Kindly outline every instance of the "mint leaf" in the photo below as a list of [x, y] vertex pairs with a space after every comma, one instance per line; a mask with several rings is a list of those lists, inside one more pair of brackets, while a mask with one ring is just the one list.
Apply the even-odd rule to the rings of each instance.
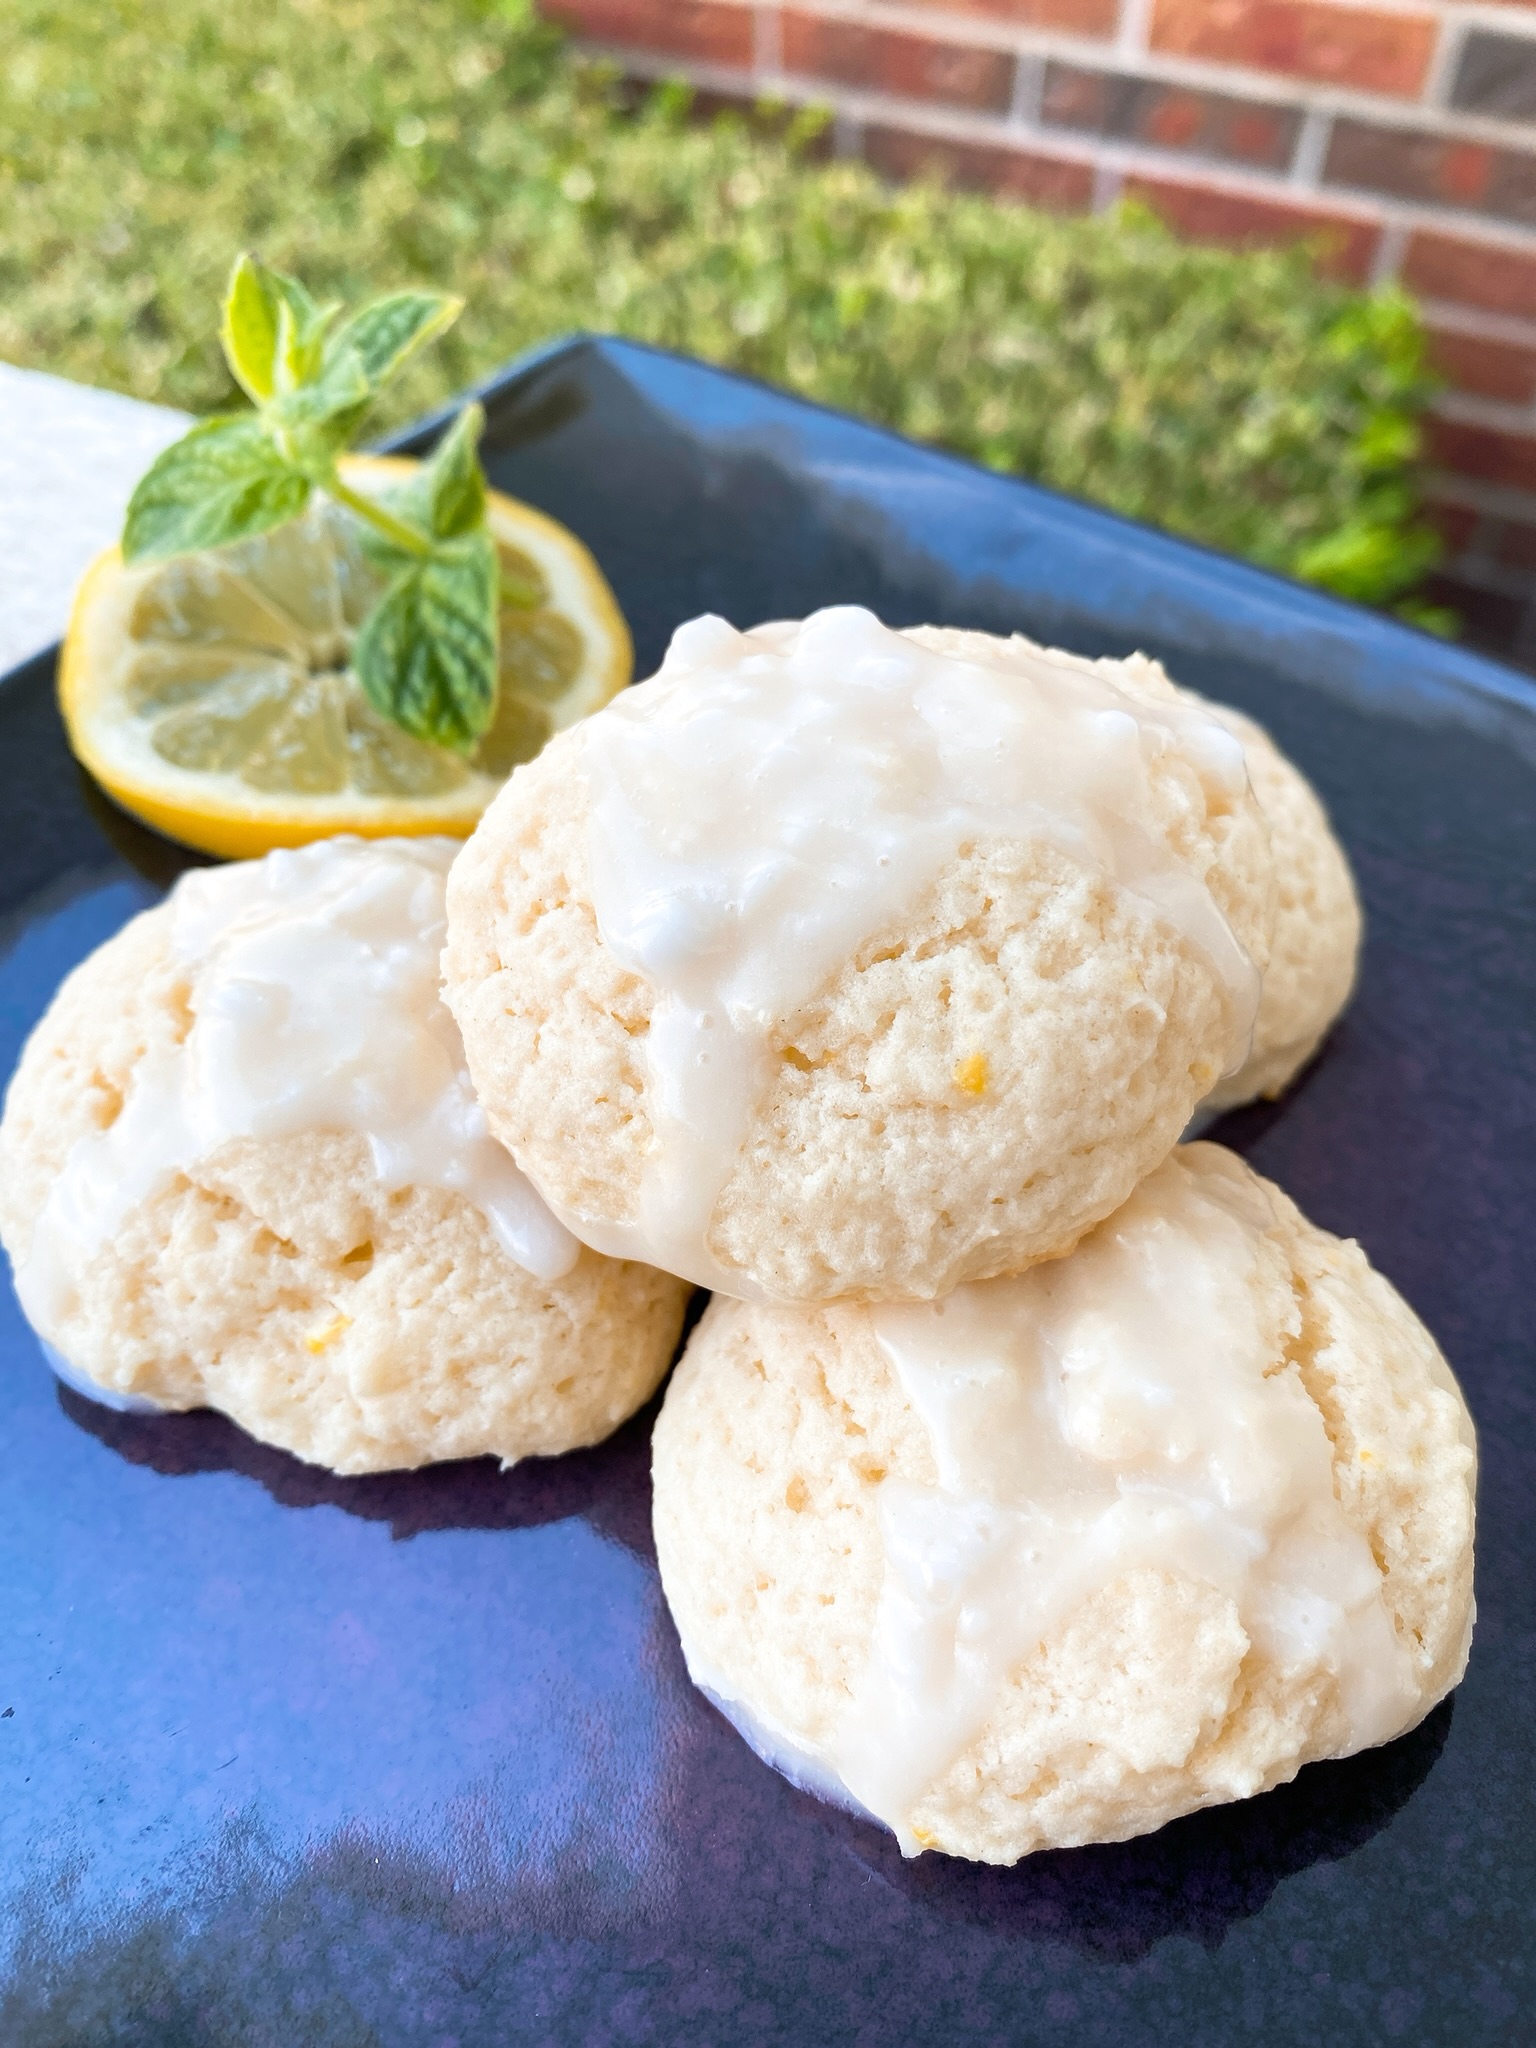
[[307, 501], [311, 484], [303, 473], [287, 462], [258, 415], [221, 416], [199, 424], [159, 456], [135, 488], [127, 510], [121, 547], [126, 562], [157, 559], [222, 545], [269, 530], [298, 515]]
[[477, 453], [484, 411], [468, 406], [406, 489], [371, 497], [349, 485], [337, 466], [382, 382], [459, 315], [461, 299], [416, 290], [391, 294], [334, 328], [339, 306], [320, 304], [294, 279], [245, 254], [235, 260], [226, 291], [220, 335], [231, 370], [259, 410], [203, 422], [157, 459], [134, 492], [125, 522], [122, 551], [129, 562], [205, 550], [262, 534], [301, 513], [313, 488], [323, 490], [357, 521], [365, 549], [388, 588], [364, 624], [354, 651], [356, 675], [373, 706], [419, 740], [467, 752], [490, 724], [497, 693], [498, 555], [486, 525], [486, 488]]
[[[484, 425], [484, 409], [476, 402], [463, 410], [418, 472], [407, 481], [379, 494], [377, 505], [416, 530], [425, 539], [447, 542], [482, 527], [485, 517], [486, 487], [476, 450]], [[383, 533], [360, 524], [359, 537], [364, 552], [376, 567], [391, 575], [410, 564], [414, 557]]]
[[277, 308], [277, 339], [274, 369], [275, 390], [280, 394], [289, 394], [311, 381], [318, 373], [322, 358], [324, 320], [334, 315], [334, 309], [318, 309], [309, 300], [307, 309], [296, 306], [291, 297], [284, 294]]
[[271, 401], [266, 410], [269, 421], [281, 430], [292, 461], [321, 482], [333, 457], [350, 443], [371, 399], [371, 387], [357, 353], [349, 348], [337, 353], [328, 351], [316, 376]]
[[322, 309], [304, 286], [297, 278], [262, 264], [258, 263], [264, 285], [273, 296], [274, 310], [280, 303], [288, 306], [296, 331], [307, 334], [322, 315]]
[[492, 720], [497, 686], [497, 564], [493, 541], [483, 529], [440, 544], [430, 556], [400, 574], [364, 623], [353, 651], [353, 669], [366, 696], [376, 709], [419, 740], [467, 753]]
[[271, 396], [274, 388], [274, 364], [277, 342], [277, 299], [269, 288], [260, 263], [248, 254], [242, 254], [234, 264], [226, 291], [221, 330], [222, 347], [232, 373], [251, 399], [259, 405]]
[[265, 404], [277, 391], [290, 391], [316, 378], [322, 366], [325, 332], [340, 309], [337, 304], [319, 306], [299, 281], [264, 264], [256, 257], [245, 253], [236, 260], [227, 289], [221, 338], [228, 362], [238, 381], [256, 403]]
[[333, 338], [332, 349], [351, 348], [356, 352], [372, 387], [376, 390], [415, 352], [446, 330], [457, 318], [465, 302], [460, 298], [426, 292], [401, 292], [385, 296], [369, 305], [343, 326]]
[[436, 447], [417, 485], [429, 529], [435, 539], [448, 540], [480, 527], [485, 518], [486, 486], [476, 451], [485, 422], [484, 408], [477, 402], [465, 407]]

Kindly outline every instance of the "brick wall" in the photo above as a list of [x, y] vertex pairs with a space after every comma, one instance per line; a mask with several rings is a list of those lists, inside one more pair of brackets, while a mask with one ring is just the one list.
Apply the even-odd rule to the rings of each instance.
[[1143, 195], [1184, 233], [1224, 241], [1275, 240], [1332, 228], [1338, 268], [1359, 281], [1400, 278], [1421, 298], [1446, 386], [1431, 429], [1431, 509], [1448, 542], [1437, 593], [1461, 611], [1469, 640], [1536, 666], [1536, 5], [1517, 0], [907, 0], [804, 0], [798, 5], [753, 4], [753, 0], [545, 0], [546, 12], [641, 76], [685, 74], [732, 98], [763, 91], [835, 108], [837, 146], [898, 177], [937, 161], [953, 179], [1059, 209], [1103, 208], [1123, 192]]

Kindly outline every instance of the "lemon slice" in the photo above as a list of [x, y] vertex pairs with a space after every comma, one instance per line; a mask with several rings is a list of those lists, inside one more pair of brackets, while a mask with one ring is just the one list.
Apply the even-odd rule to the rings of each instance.
[[[492, 491], [487, 515], [507, 576], [538, 599], [532, 606], [504, 607], [500, 622], [500, 685], [494, 723], [468, 759], [416, 740], [371, 709], [349, 669], [355, 631], [383, 588], [347, 515], [317, 495], [301, 519], [256, 539], [197, 555], [130, 567], [112, 549], [91, 565], [78, 591], [60, 662], [59, 702], [75, 754], [119, 804], [170, 837], [208, 852], [245, 858], [329, 835], [467, 834], [512, 768], [533, 757], [550, 736], [608, 701], [630, 680], [633, 650], [622, 614], [590, 554], [568, 530], [529, 507]], [[342, 465], [347, 483], [374, 492], [404, 481], [418, 465], [398, 459], [357, 457]]]

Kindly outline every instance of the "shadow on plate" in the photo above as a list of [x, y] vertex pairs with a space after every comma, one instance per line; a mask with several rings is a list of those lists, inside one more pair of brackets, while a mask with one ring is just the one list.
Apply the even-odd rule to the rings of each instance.
[[1330, 1066], [1349, 1057], [1353, 1043], [1353, 1024], [1347, 1013], [1332, 1026], [1322, 1045], [1278, 1099], [1256, 1099], [1221, 1113], [1199, 1135], [1245, 1156], [1259, 1144], [1276, 1124], [1292, 1112]]
[[1295, 1780], [1260, 1797], [1206, 1809], [1128, 1842], [1037, 1853], [1011, 1868], [993, 1868], [928, 1854], [906, 1862], [891, 1836], [799, 1794], [841, 1838], [851, 1855], [881, 1883], [943, 1916], [1004, 1934], [1064, 1941], [1096, 1961], [1112, 1964], [1133, 1963], [1169, 1936], [1184, 1935], [1214, 1950], [1234, 1925], [1261, 1912], [1281, 1882], [1318, 1863], [1350, 1856], [1388, 1825], [1423, 1783], [1445, 1746], [1454, 1710], [1454, 1695], [1399, 1740], [1352, 1758], [1306, 1765]]
[[189, 867], [211, 865], [215, 857], [182, 845], [149, 828], [113, 802], [83, 767], [76, 766], [81, 803], [112, 849], [132, 869], [155, 887], [167, 891]]
[[659, 1395], [603, 1444], [555, 1458], [531, 1458], [504, 1472], [491, 1457], [354, 1477], [340, 1476], [256, 1441], [227, 1418], [209, 1409], [165, 1414], [119, 1413], [59, 1385], [58, 1402], [68, 1419], [126, 1461], [173, 1478], [229, 1471], [255, 1481], [283, 1508], [333, 1507], [362, 1519], [388, 1523], [396, 1541], [443, 1529], [516, 1530], [582, 1516], [603, 1534], [646, 1560], [655, 1560], [650, 1524], [649, 1443]]

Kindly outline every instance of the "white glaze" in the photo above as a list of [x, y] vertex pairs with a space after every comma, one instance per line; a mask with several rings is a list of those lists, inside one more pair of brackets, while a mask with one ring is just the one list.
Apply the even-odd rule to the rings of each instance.
[[1107, 676], [1032, 653], [1007, 670], [930, 653], [851, 606], [741, 634], [716, 617], [680, 629], [656, 678], [624, 694], [582, 728], [582, 761], [592, 792], [589, 850], [594, 905], [605, 946], [653, 987], [655, 1000], [646, 1047], [653, 1142], [633, 1224], [566, 1218], [591, 1244], [737, 1295], [753, 1291], [740, 1274], [723, 1272], [706, 1246], [708, 1225], [757, 1103], [771, 1083], [770, 1037], [877, 932], [895, 922], [964, 846], [990, 836], [1047, 841], [1122, 886], [1206, 953], [1229, 997], [1231, 1068], [1246, 1055], [1260, 978], [1203, 883], [1169, 852], [1152, 813], [1150, 769], [1159, 756], [1176, 751], [1223, 802], [1236, 803], [1247, 786], [1242, 747], [1212, 715], [1178, 702], [1147, 704], [1122, 693]]
[[113, 1125], [76, 1143], [41, 1212], [16, 1284], [23, 1308], [41, 1336], [56, 1339], [87, 1263], [134, 1208], [231, 1139], [274, 1139], [310, 1130], [343, 1130], [365, 1136], [382, 1186], [432, 1185], [459, 1192], [482, 1211], [505, 1252], [527, 1271], [547, 1281], [570, 1269], [580, 1248], [493, 1138], [471, 1088], [458, 1033], [438, 990], [446, 876], [459, 844], [448, 839], [332, 840], [253, 861], [189, 872], [171, 894], [172, 952], [187, 971], [193, 1022], [182, 1044], [142, 1060]]
[[1381, 1576], [1365, 1538], [1348, 1523], [1333, 1491], [1331, 1449], [1322, 1419], [1293, 1366], [1275, 1370], [1275, 1334], [1262, 1328], [1253, 1279], [1269, 1203], [1238, 1166], [1212, 1147], [1172, 1159], [1073, 1256], [1013, 1278], [966, 1286], [941, 1303], [871, 1309], [877, 1337], [932, 1442], [937, 1484], [887, 1478], [878, 1495], [887, 1567], [869, 1662], [846, 1716], [812, 1766], [832, 1771], [850, 1798], [892, 1827], [907, 1854], [917, 1853], [913, 1808], [986, 1726], [1010, 1672], [1094, 1593], [1148, 1567], [1214, 1586], [1234, 1602], [1246, 1635], [1283, 1673], [1332, 1675], [1345, 1723], [1344, 1754], [1394, 1737], [1418, 1706], [1412, 1665], [1383, 1597]]
[[690, 1679], [761, 1760], [798, 1789], [866, 1820], [878, 1820], [850, 1792], [832, 1764], [820, 1752], [786, 1731], [744, 1700], [715, 1669], [699, 1657], [696, 1647], [685, 1640], [683, 1646]]

